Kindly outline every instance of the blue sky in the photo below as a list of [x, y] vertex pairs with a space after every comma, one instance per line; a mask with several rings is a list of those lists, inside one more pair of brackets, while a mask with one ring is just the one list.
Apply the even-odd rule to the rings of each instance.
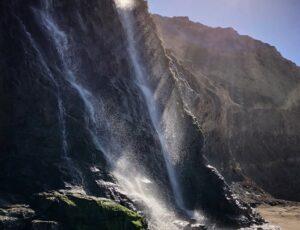
[[189, 16], [191, 20], [199, 22], [209, 26], [218, 27], [216, 26], [227, 27], [232, 27], [241, 34], [247, 35], [275, 46], [285, 58], [291, 60], [300, 66], [300, 0], [148, 0], [151, 12], [167, 16]]

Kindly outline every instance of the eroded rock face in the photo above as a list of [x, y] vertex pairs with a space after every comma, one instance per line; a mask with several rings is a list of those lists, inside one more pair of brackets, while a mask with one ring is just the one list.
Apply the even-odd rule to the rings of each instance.
[[241, 36], [231, 28], [211, 28], [198, 23], [191, 22], [187, 17], [168, 18], [154, 15], [154, 19], [164, 45], [180, 63], [175, 64], [180, 77], [179, 81], [183, 98], [189, 111], [194, 115], [202, 128], [205, 138], [205, 154], [211, 164], [217, 167], [229, 182], [243, 180], [248, 177], [253, 180], [264, 189], [278, 198], [300, 201], [299, 159], [300, 141], [299, 127], [300, 97], [300, 70], [295, 64], [283, 58], [274, 47], [246, 36]]

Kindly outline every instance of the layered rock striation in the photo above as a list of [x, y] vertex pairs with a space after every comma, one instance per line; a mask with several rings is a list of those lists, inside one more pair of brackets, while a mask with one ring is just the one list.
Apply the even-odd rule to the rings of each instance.
[[154, 19], [165, 48], [170, 50], [171, 54], [175, 60], [175, 65], [180, 76], [181, 91], [188, 110], [193, 114], [200, 125], [204, 135], [205, 145], [204, 154], [212, 165], [216, 167], [229, 182], [239, 182], [243, 181], [249, 184], [255, 183], [277, 198], [299, 201], [300, 187], [299, 155], [300, 84], [300, 69], [293, 63], [283, 58], [274, 47], [256, 40], [248, 36], [241, 36], [231, 28], [213, 28], [191, 21], [186, 17], [178, 17], [170, 18], [153, 15]]

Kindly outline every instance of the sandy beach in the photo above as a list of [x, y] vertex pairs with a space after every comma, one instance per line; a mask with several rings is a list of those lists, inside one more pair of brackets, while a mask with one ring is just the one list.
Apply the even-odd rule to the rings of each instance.
[[296, 205], [291, 205], [271, 206], [263, 205], [258, 207], [257, 209], [265, 220], [274, 225], [279, 226], [284, 230], [300, 230], [300, 204], [294, 204]]

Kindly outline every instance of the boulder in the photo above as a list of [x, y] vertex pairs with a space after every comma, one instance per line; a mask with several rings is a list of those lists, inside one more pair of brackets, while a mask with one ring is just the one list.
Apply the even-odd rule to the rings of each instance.
[[[61, 222], [64, 228], [78, 230], [84, 229], [93, 230], [99, 229], [106, 230], [139, 230], [146, 229], [146, 224], [141, 216], [125, 207], [105, 198], [100, 198], [79, 194], [65, 194], [57, 192], [51, 192], [49, 193], [41, 193], [36, 195], [33, 202], [38, 209], [40, 209], [41, 215], [59, 222]], [[39, 229], [47, 229], [45, 228], [36, 228]], [[48, 225], [54, 227], [54, 225]], [[49, 228], [52, 229], [56, 228]]]

